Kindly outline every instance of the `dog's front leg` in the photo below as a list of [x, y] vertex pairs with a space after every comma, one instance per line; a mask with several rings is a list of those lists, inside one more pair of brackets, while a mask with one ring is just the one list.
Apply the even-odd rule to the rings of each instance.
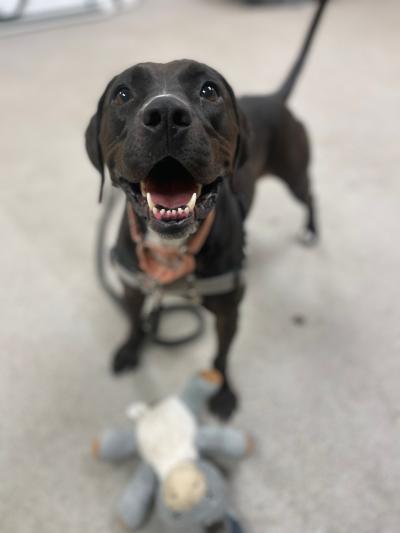
[[114, 373], [120, 373], [126, 370], [133, 369], [138, 366], [140, 359], [140, 353], [145, 334], [141, 321], [141, 314], [145, 298], [144, 294], [140, 290], [125, 286], [124, 289], [124, 306], [130, 321], [130, 332], [126, 341], [118, 349], [115, 353], [112, 360], [112, 369]]
[[244, 293], [244, 288], [242, 287], [224, 295], [205, 297], [203, 300], [203, 306], [215, 315], [215, 321], [217, 337], [217, 353], [212, 365], [223, 375], [223, 383], [219, 391], [210, 399], [210, 408], [213, 413], [222, 419], [226, 420], [232, 415], [236, 408], [238, 403], [238, 398], [231, 385], [228, 373], [228, 356], [231, 345], [237, 330], [238, 320], [238, 311], [239, 305]]

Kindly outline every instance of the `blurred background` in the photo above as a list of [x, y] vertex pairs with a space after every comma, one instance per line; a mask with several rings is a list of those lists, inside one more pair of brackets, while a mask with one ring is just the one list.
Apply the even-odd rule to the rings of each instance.
[[[115, 468], [93, 461], [89, 452], [91, 439], [104, 427], [125, 423], [124, 408], [135, 399], [151, 400], [175, 391], [193, 370], [208, 366], [215, 348], [211, 322], [204, 337], [172, 352], [153, 346], [147, 349], [139, 372], [116, 379], [108, 371], [110, 355], [127, 333], [127, 323], [98, 287], [94, 269], [94, 239], [101, 208], [97, 203], [98, 176], [85, 157], [83, 131], [109, 78], [123, 69], [140, 61], [165, 61], [185, 57], [208, 63], [224, 74], [238, 95], [274, 91], [296, 57], [316, 2], [246, 2], [223, 0], [156, 0], [100, 2], [34, 0], [26, 2], [0, 0], [0, 159], [1, 318], [0, 325], [0, 529], [6, 533], [116, 533], [122, 530], [113, 517], [113, 507], [131, 474], [130, 467]], [[317, 248], [305, 249], [295, 242], [304, 212], [274, 178], [262, 180], [248, 225], [248, 291], [242, 308], [241, 327], [231, 355], [233, 379], [243, 401], [233, 423], [252, 432], [258, 445], [255, 456], [242, 464], [230, 482], [231, 496], [250, 533], [395, 533], [400, 530], [400, 282], [400, 190], [399, 169], [400, 69], [400, 5], [398, 0], [332, 0], [289, 106], [308, 126], [313, 145], [313, 176], [323, 238]], [[155, 522], [146, 531], [161, 531]]]

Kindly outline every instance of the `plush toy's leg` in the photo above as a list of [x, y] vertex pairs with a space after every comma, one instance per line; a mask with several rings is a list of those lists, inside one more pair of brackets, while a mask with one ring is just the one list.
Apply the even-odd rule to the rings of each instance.
[[94, 441], [92, 448], [95, 456], [106, 461], [110, 461], [111, 462], [124, 460], [134, 455], [137, 449], [135, 434], [134, 429], [129, 430], [108, 430], [102, 434], [100, 438]]
[[208, 370], [195, 375], [188, 383], [182, 392], [180, 396], [182, 400], [196, 417], [200, 416], [205, 408], [207, 401], [218, 391], [222, 384], [223, 378], [219, 371], [215, 370]]
[[203, 426], [199, 428], [196, 438], [196, 443], [200, 452], [212, 457], [213, 455], [224, 458], [231, 459], [240, 459], [246, 456], [252, 451], [253, 445], [251, 437], [244, 432], [231, 427], [209, 426]]
[[154, 473], [151, 467], [145, 463], [141, 463], [135, 473], [135, 476], [125, 490], [118, 506], [119, 517], [126, 526], [131, 529], [136, 529], [142, 526], [147, 516], [155, 495], [157, 481]]

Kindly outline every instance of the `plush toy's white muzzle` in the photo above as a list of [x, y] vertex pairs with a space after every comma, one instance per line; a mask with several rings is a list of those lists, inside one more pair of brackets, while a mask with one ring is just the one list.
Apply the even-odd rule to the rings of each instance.
[[188, 511], [203, 499], [207, 490], [207, 483], [204, 475], [193, 462], [186, 462], [174, 467], [167, 476], [163, 484], [163, 494], [166, 505], [176, 512], [181, 512]]

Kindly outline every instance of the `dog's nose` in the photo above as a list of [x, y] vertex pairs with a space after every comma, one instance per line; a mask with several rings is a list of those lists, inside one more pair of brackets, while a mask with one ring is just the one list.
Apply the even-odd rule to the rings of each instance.
[[145, 126], [150, 129], [157, 130], [163, 128], [170, 128], [172, 127], [181, 129], [186, 128], [191, 125], [192, 119], [190, 109], [181, 101], [172, 97], [161, 97], [155, 99], [144, 108], [142, 119]]

